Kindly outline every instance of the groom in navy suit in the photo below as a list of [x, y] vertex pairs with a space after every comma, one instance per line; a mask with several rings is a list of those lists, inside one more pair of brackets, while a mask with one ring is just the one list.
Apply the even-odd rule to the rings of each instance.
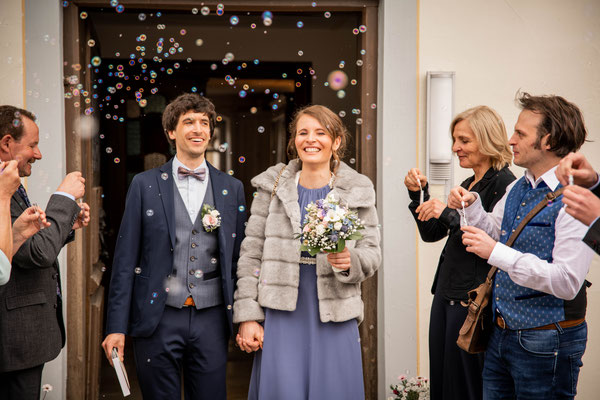
[[163, 166], [136, 175], [130, 186], [115, 251], [107, 309], [107, 336], [102, 344], [109, 362], [114, 347], [122, 360], [126, 334], [132, 337], [137, 372], [144, 399], [179, 400], [181, 395], [182, 372], [186, 399], [226, 399], [225, 383], [228, 340], [232, 332], [232, 306], [240, 244], [243, 238], [246, 217], [243, 185], [240, 181], [216, 169], [205, 160], [205, 153], [214, 131], [216, 115], [214, 105], [206, 98], [193, 94], [182, 94], [168, 105], [163, 114], [162, 123], [168, 140], [176, 149], [176, 156]]

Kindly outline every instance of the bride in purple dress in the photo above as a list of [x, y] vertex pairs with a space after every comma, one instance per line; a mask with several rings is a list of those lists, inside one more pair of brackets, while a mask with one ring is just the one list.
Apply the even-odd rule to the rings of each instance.
[[[364, 398], [360, 339], [357, 325], [363, 320], [363, 303], [360, 296], [361, 282], [373, 275], [381, 261], [377, 213], [375, 207], [375, 192], [371, 181], [341, 161], [346, 143], [346, 129], [338, 116], [326, 107], [315, 105], [298, 110], [290, 126], [291, 137], [287, 147], [291, 161], [286, 165], [281, 162], [252, 179], [252, 185], [257, 188], [238, 263], [233, 322], [240, 323], [236, 340], [241, 349], [248, 352], [256, 350], [248, 399], [348, 400]], [[300, 239], [295, 239], [300, 232], [307, 204], [326, 197], [330, 192], [344, 205], [357, 211], [364, 227], [362, 240], [348, 242], [343, 252], [335, 254], [320, 253], [313, 257], [300, 250]]]

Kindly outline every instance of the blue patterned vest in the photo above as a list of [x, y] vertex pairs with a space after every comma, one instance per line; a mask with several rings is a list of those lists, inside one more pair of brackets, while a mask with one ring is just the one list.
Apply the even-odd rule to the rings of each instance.
[[[512, 281], [507, 273], [499, 269], [496, 274], [493, 296], [493, 308], [501, 313], [510, 329], [527, 329], [565, 320], [565, 301], [552, 295], [521, 286]], [[515, 242], [512, 247], [520, 252], [533, 254], [539, 258], [551, 263], [555, 237], [555, 221], [562, 206], [561, 195], [541, 211], [527, 224]], [[536, 188], [532, 188], [528, 180], [522, 177], [511, 190], [506, 201], [502, 223], [500, 242], [505, 243], [524, 217], [552, 190], [542, 181]]]

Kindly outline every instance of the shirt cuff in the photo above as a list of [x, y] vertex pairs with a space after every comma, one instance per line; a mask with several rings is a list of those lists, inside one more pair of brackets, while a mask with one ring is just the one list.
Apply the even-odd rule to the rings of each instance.
[[600, 215], [599, 217], [596, 217], [589, 225], [589, 227], [591, 227], [600, 219]]
[[74, 201], [75, 201], [75, 197], [72, 195], [68, 193], [60, 191], [57, 191], [53, 193], [59, 195], [64, 196]]
[[508, 273], [515, 263], [520, 253], [518, 251], [499, 242], [497, 242], [488, 260], [488, 263], [495, 266], [504, 271]]
[[597, 176], [598, 178], [595, 184], [590, 187], [589, 190], [593, 191], [595, 189], [600, 185], [600, 174], [597, 173]]

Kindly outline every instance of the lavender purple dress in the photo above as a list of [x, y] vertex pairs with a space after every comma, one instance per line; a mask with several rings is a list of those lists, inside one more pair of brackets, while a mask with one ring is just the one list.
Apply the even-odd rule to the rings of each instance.
[[[335, 322], [321, 323], [319, 315], [315, 265], [300, 264], [300, 274], [298, 299], [295, 311], [283, 311], [266, 308], [265, 312], [263, 349], [255, 353], [248, 400], [329, 400], [342, 399], [347, 400], [364, 399], [364, 393], [359, 333], [356, 319], [343, 322]], [[309, 203], [325, 198], [330, 190], [329, 186], [317, 189], [307, 189], [298, 185], [299, 203], [303, 221], [306, 213], [305, 208]], [[307, 252], [301, 256], [310, 256]]]

